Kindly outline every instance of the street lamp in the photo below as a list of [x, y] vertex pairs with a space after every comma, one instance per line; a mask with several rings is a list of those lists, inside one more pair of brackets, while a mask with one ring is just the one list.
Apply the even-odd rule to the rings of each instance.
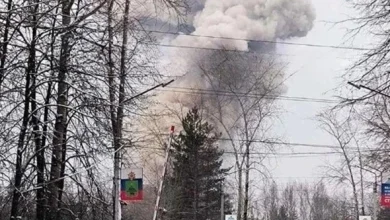
[[378, 91], [376, 90], [361, 84], [356, 84], [352, 82], [346, 82], [350, 85], [358, 89], [362, 89], [361, 88], [368, 90], [377, 94], [383, 95], [384, 96], [388, 98], [390, 98], [390, 95], [388, 95], [380, 91]]
[[[115, 220], [120, 220], [121, 218], [120, 201], [119, 197], [120, 187], [120, 167], [121, 159], [120, 150], [122, 150], [123, 146], [120, 146], [119, 149], [116, 149], [114, 155], [114, 174], [113, 193], [114, 205], [113, 216]], [[148, 89], [144, 90], [144, 91], [129, 98], [120, 103], [119, 107], [123, 109], [123, 105], [128, 103], [133, 100], [147, 93], [160, 87], [165, 87], [175, 81], [173, 79], [169, 81], [168, 82], [159, 84]]]
[[[368, 166], [369, 169], [363, 167], [355, 166], [358, 167], [360, 169], [364, 170], [374, 175], [375, 176], [375, 180], [373, 188], [374, 199], [373, 204], [374, 202], [374, 208], [373, 212], [374, 216], [374, 220], [378, 219], [377, 218], [378, 211], [379, 207], [378, 198], [377, 192], [378, 193], [377, 187], [378, 187], [378, 178], [379, 180], [381, 184], [383, 182], [382, 180], [383, 172], [385, 172], [385, 170], [380, 170], [377, 168], [373, 168], [375, 167]], [[378, 174], [376, 173], [379, 173], [379, 179], [378, 177]]]

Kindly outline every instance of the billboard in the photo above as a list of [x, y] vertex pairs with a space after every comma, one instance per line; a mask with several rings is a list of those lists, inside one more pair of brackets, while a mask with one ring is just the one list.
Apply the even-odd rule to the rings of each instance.
[[121, 188], [120, 197], [121, 201], [126, 202], [130, 202], [139, 201], [143, 200], [143, 172], [142, 168], [122, 168], [121, 173], [121, 179], [120, 184]]
[[381, 190], [381, 206], [385, 208], [390, 208], [390, 183], [382, 183]]

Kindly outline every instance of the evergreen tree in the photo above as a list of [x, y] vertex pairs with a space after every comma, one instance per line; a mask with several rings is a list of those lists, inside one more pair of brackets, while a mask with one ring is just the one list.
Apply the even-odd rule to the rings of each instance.
[[285, 206], [283, 205], [281, 206], [280, 207], [280, 208], [278, 216], [278, 220], [287, 220], [288, 218], [287, 210]]
[[[204, 219], [216, 220], [220, 220], [220, 208], [222, 188], [224, 178], [229, 169], [222, 169], [222, 158], [223, 151], [218, 149], [217, 141], [220, 136], [215, 134], [213, 127], [208, 123], [202, 119], [202, 115], [197, 108], [193, 108], [182, 121], [183, 130], [174, 140], [172, 145], [176, 151], [173, 157], [173, 177], [170, 181], [175, 189], [174, 209], [169, 213], [170, 219], [181, 220], [181, 219], [206, 220]], [[232, 207], [227, 204], [227, 208]]]

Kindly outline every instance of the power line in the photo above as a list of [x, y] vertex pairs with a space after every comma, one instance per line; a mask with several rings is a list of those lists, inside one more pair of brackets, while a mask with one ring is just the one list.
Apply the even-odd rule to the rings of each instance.
[[273, 99], [290, 101], [305, 102], [313, 102], [322, 103], [333, 104], [340, 103], [336, 100], [328, 99], [322, 99], [306, 97], [297, 97], [278, 95], [268, 95], [264, 94], [246, 93], [240, 92], [224, 91], [220, 90], [202, 89], [191, 88], [181, 87], [167, 87], [167, 89], [158, 89], [161, 91], [175, 92], [189, 94], [195, 94], [212, 95], [233, 96], [247, 97], [252, 98], [256, 98]]
[[[319, 148], [336, 149], [341, 149], [340, 146], [334, 145], [312, 144], [305, 143], [283, 142], [274, 141], [258, 140], [253, 140], [250, 142], [256, 143], [260, 143], [278, 145], [294, 146], [309, 147]], [[308, 155], [322, 155], [337, 154], [341, 154], [344, 152], [336, 151], [330, 151], [326, 152], [303, 152], [281, 153], [269, 153], [253, 152], [249, 154], [256, 155], [303, 155], [301, 156]], [[347, 153], [358, 153], [359, 151], [362, 153], [367, 152], [365, 153], [380, 152], [390, 152], [390, 151], [378, 149], [359, 149], [355, 147], [347, 148], [346, 147]], [[165, 150], [164, 148], [152, 147], [142, 146], [140, 147], [134, 147], [136, 148], [160, 150]], [[244, 140], [226, 138], [219, 138], [216, 140], [223, 141], [246, 141]], [[230, 154], [245, 154], [245, 152], [225, 151], [223, 151], [223, 153]], [[166, 136], [168, 134], [156, 134], [158, 135], [162, 135]], [[148, 142], [146, 141], [136, 141], [139, 142]]]
[[[37, 190], [43, 187], [49, 185], [47, 184], [52, 184], [65, 179], [68, 178], [75, 176], [88, 171], [96, 167], [103, 162], [100, 161], [97, 161], [84, 168], [81, 170], [67, 175], [67, 174], [59, 178], [46, 182], [42, 185], [38, 185], [30, 189], [23, 191], [20, 192], [21, 194]], [[123, 144], [121, 147], [115, 150], [111, 153], [113, 157], [115, 154], [124, 148]]]
[[[191, 49], [205, 50], [214, 51], [218, 51], [237, 52], [251, 54], [256, 54], [254, 53], [256, 52], [243, 50], [231, 49], [212, 48], [208, 47], [190, 46], [180, 45], [164, 44], [160, 43], [144, 42], [140, 42], [140, 44], [150, 45], [160, 47], [172, 48]], [[261, 55], [269, 55], [288, 56], [295, 56], [297, 55], [284, 54], [274, 53], [270, 53], [262, 52]]]
[[[302, 157], [312, 157], [322, 155], [338, 155], [343, 153], [341, 152], [332, 151], [330, 152], [310, 152], [276, 153], [271, 153], [251, 152], [248, 154], [253, 155], [279, 156]], [[250, 142], [254, 142], [272, 144], [286, 145], [297, 146], [320, 147], [331, 148], [331, 149], [336, 148], [340, 149], [340, 147], [335, 145], [310, 144], [302, 143], [294, 143], [270, 141], [257, 140], [253, 140]], [[72, 173], [51, 181], [45, 183], [45, 185], [57, 182], [63, 179], [69, 178], [95, 168], [100, 162], [96, 161], [83, 169], [77, 172]], [[373, 152], [377, 151], [384, 152], [390, 152], [385, 150], [375, 149], [363, 149], [359, 152]], [[166, 149], [154, 147], [147, 147], [144, 146], [140, 147], [133, 147], [136, 148], [159, 150], [166, 150]], [[224, 154], [238, 154], [242, 155], [246, 152], [223, 151]], [[24, 193], [36, 190], [44, 186], [36, 186], [31, 189], [20, 192]], [[217, 140], [226, 141], [234, 141], [234, 139], [224, 138], [220, 138]], [[127, 147], [123, 145], [121, 148], [114, 151], [113, 154], [118, 151]], [[158, 134], [161, 135], [170, 135], [168, 134]], [[352, 149], [355, 150], [359, 150], [356, 148]], [[352, 150], [350, 147], [349, 150]], [[356, 152], [358, 151], [351, 151]]]
[[[211, 51], [222, 51], [239, 53], [250, 54], [263, 55], [261, 56], [267, 55], [272, 57], [277, 56], [294, 57], [301, 56], [302, 58], [302, 55], [285, 54], [279, 53], [271, 53], [263, 51], [261, 51], [261, 53], [254, 51], [245, 50], [231, 49], [216, 48], [204, 47], [194, 46], [180, 45], [164, 44], [160, 43], [144, 42], [139, 42], [139, 44], [149, 45], [159, 47], [171, 48], [188, 49], [202, 50]], [[338, 59], [349, 60], [354, 57], [334, 57]]]
[[[260, 143], [278, 145], [300, 146], [311, 147], [321, 148], [340, 149], [340, 146], [336, 145], [320, 144], [303, 143], [293, 142], [272, 141], [256, 139], [254, 139], [249, 142]], [[247, 140], [242, 139], [222, 138], [217, 138], [217, 140], [222, 141], [236, 141], [243, 142]], [[169, 134], [161, 133], [146, 133], [146, 135], [153, 136], [169, 136]], [[145, 142], [145, 140], [141, 141], [136, 141], [139, 142]], [[353, 149], [358, 150], [358, 148], [352, 148]], [[130, 147], [132, 146], [128, 146], [126, 147]], [[162, 148], [158, 148], [156, 149], [160, 149]], [[350, 148], [348, 148], [348, 149], [352, 149]]]
[[[250, 141], [254, 143], [260, 143], [274, 145], [281, 145], [299, 147], [323, 148], [330, 149], [335, 149], [337, 150], [341, 149], [339, 145], [319, 144], [305, 143], [293, 142], [271, 141], [255, 139]], [[374, 152], [390, 153], [390, 150], [376, 149], [359, 148], [353, 147], [345, 147], [347, 153], [376, 153]], [[344, 152], [336, 151], [332, 151], [328, 152], [301, 152], [283, 153], [279, 155], [300, 155], [302, 156], [313, 155], [341, 154]], [[222, 138], [218, 138], [217, 141], [236, 141], [243, 142], [246, 140], [240, 139]], [[269, 155], [277, 155], [277, 153], [262, 153], [254, 152], [250, 154]], [[161, 148], [151, 147], [146, 147], [142, 146], [141, 148], [161, 150], [165, 150]], [[237, 154], [237, 152], [231, 151], [224, 151], [224, 153], [229, 154]], [[148, 134], [151, 135], [160, 135], [167, 136], [167, 134]], [[238, 152], [238, 154], [245, 154], [245, 152]], [[144, 142], [143, 140], [138, 142]]]
[[[252, 143], [260, 143], [274, 145], [282, 145], [286, 146], [303, 147], [320, 148], [333, 149], [341, 149], [339, 145], [309, 143], [291, 142], [276, 141], [266, 140], [254, 139], [249, 141]], [[344, 148], [348, 151], [353, 152], [390, 152], [390, 150], [376, 149], [359, 148], [355, 147], [348, 147]], [[222, 138], [218, 138], [215, 140], [222, 141], [231, 141], [244, 142], [247, 140], [242, 139], [224, 138], [220, 137]], [[144, 132], [145, 136], [142, 137], [151, 136], [169, 136], [169, 134], [161, 133], [150, 133]], [[145, 147], [143, 146], [139, 148], [151, 149], [164, 150], [163, 148], [151, 147]], [[140, 143], [149, 141], [144, 139], [144, 140], [135, 141], [135, 143]], [[132, 146], [125, 146], [125, 148], [130, 148], [134, 146]], [[234, 153], [236, 152], [232, 152], [230, 153]], [[141, 132], [143, 131], [138, 131]], [[341, 152], [336, 152], [339, 153]]]
[[316, 44], [300, 43], [286, 42], [267, 40], [258, 40], [243, 38], [223, 37], [213, 36], [209, 35], [189, 34], [177, 32], [162, 31], [154, 30], [137, 30], [140, 31], [144, 31], [154, 33], [165, 34], [183, 36], [195, 37], [204, 38], [218, 39], [229, 40], [243, 41], [254, 42], [263, 43], [278, 44], [282, 45], [299, 46], [313, 47], [322, 48], [341, 49], [346, 50], [352, 50], [365, 51], [372, 50], [368, 48], [353, 47], [343, 46], [328, 45]]

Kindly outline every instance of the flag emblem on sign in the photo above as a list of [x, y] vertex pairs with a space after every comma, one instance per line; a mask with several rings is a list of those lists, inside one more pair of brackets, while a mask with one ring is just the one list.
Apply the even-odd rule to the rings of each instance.
[[[122, 171], [121, 186], [121, 200], [124, 201], [138, 201], [143, 199], [143, 188], [142, 169], [140, 170], [142, 171], [132, 169], [128, 170], [124, 170]], [[124, 173], [127, 172], [127, 174]]]

